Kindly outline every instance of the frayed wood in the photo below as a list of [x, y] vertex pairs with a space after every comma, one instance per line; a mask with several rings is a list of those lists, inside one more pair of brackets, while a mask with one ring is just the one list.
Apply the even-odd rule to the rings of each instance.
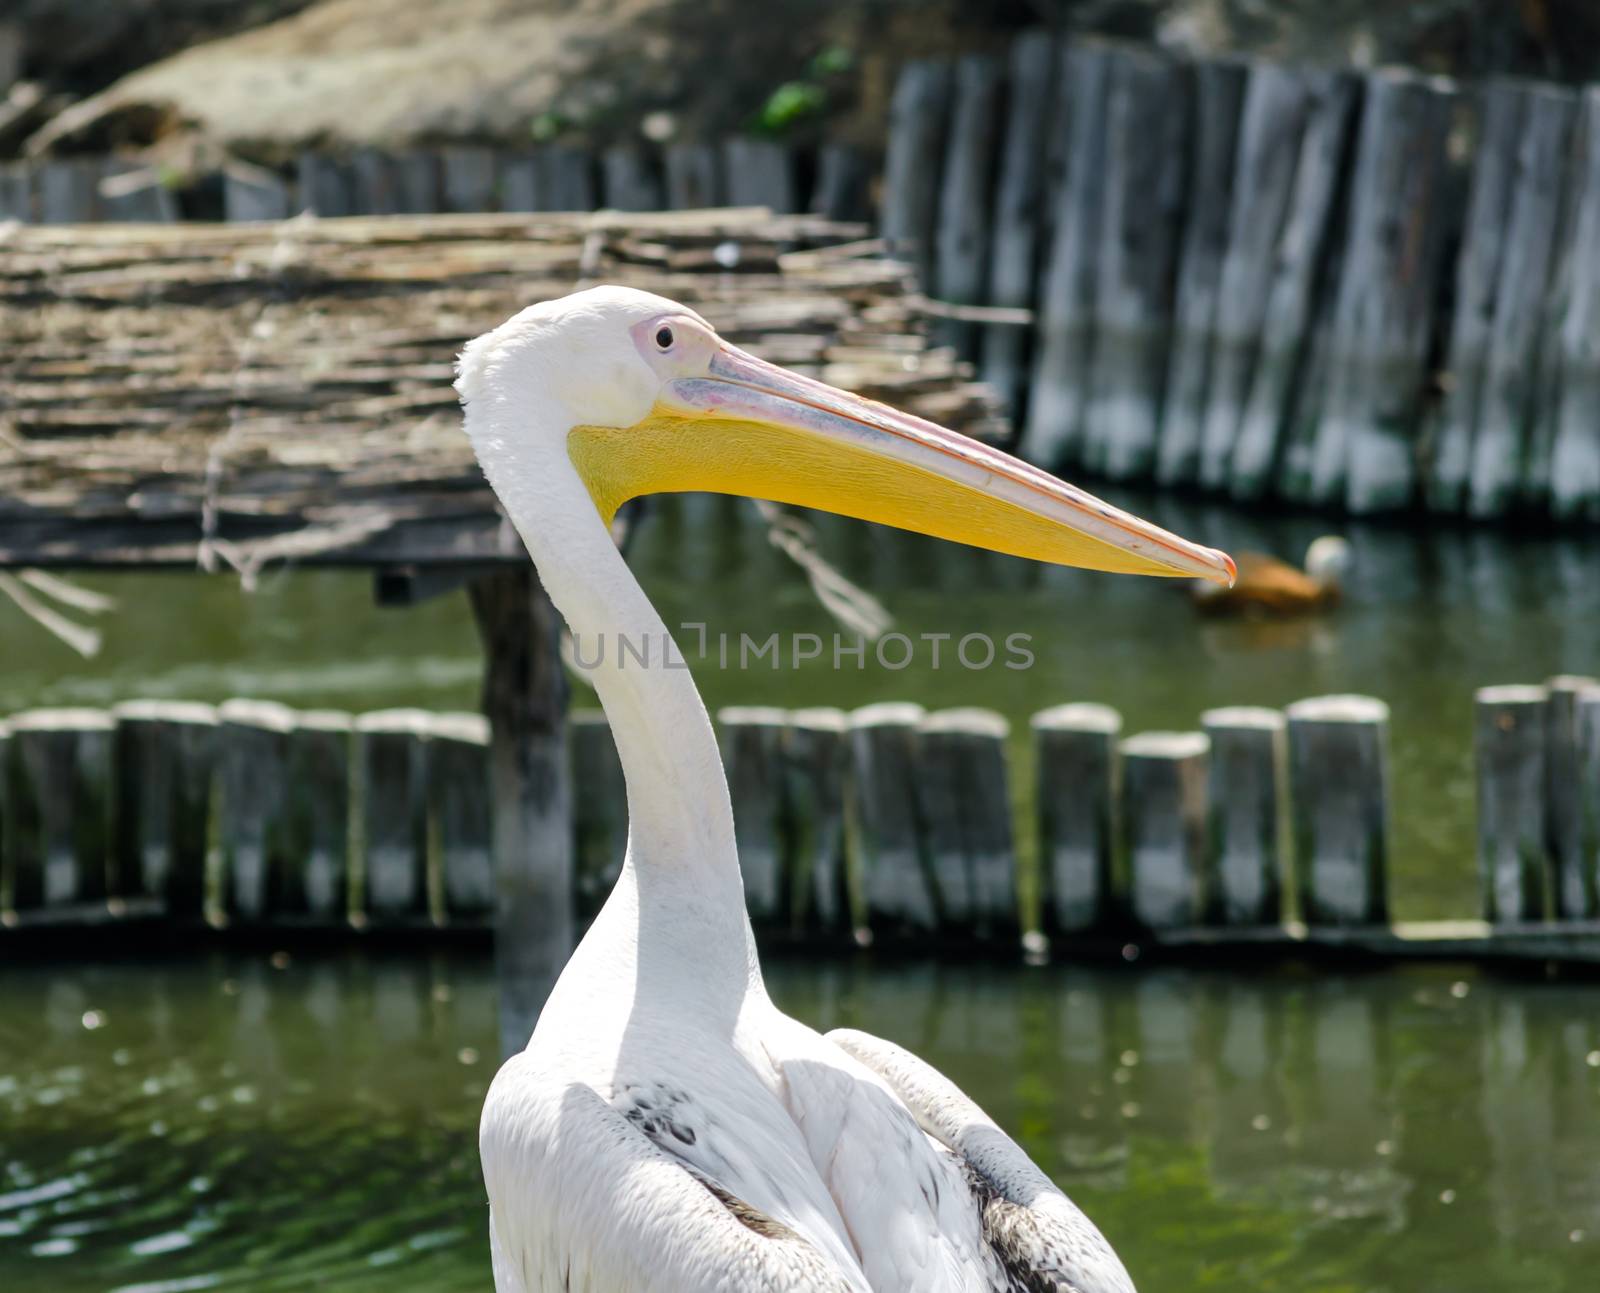
[[900, 702], [883, 702], [855, 710], [849, 715], [854, 789], [855, 833], [860, 842], [868, 927], [875, 933], [908, 930], [930, 932], [938, 925], [917, 803], [916, 727], [925, 714], [921, 706]]
[[1130, 911], [1137, 923], [1154, 930], [1200, 925], [1207, 904], [1206, 859], [1206, 789], [1209, 742], [1201, 732], [1144, 732], [1123, 740], [1119, 748], [1122, 769], [1121, 818]]
[[199, 920], [204, 912], [217, 716], [214, 706], [187, 702], [138, 700], [116, 705], [112, 712], [116, 727], [114, 753], [115, 787], [113, 816], [116, 824], [112, 892], [122, 896], [146, 896], [161, 899], [170, 918]]
[[922, 828], [940, 928], [997, 938], [1014, 937], [1020, 924], [1007, 759], [1008, 722], [994, 711], [973, 708], [937, 711], [923, 716], [916, 729], [917, 813]]
[[427, 873], [427, 713], [413, 709], [397, 709], [361, 714], [354, 724], [361, 819], [360, 873], [362, 880], [359, 909], [370, 923], [409, 922], [429, 917], [429, 899]]
[[1542, 919], [1549, 911], [1546, 801], [1548, 696], [1544, 687], [1511, 685], [1480, 688], [1475, 694], [1475, 748], [1478, 854], [1484, 916], [1491, 922], [1523, 922]]
[[352, 823], [352, 716], [342, 710], [297, 711], [288, 739], [285, 815], [288, 838], [285, 872], [274, 903], [273, 914], [333, 926], [345, 924], [351, 919]]
[[1201, 714], [1201, 726], [1210, 741], [1208, 811], [1208, 851], [1212, 885], [1208, 900], [1208, 923], [1239, 926], [1278, 925], [1284, 920], [1280, 805], [1282, 801], [1286, 719], [1279, 710], [1256, 707], [1229, 707], [1209, 710]]
[[218, 707], [217, 755], [219, 872], [212, 887], [219, 915], [225, 920], [260, 923], [276, 910], [278, 892], [290, 863], [286, 807], [288, 740], [294, 721], [293, 711], [279, 703], [235, 698]]
[[85, 709], [40, 709], [13, 715], [7, 722], [5, 793], [3, 878], [0, 882], [6, 908], [16, 911], [90, 904], [102, 908], [107, 897], [112, 843], [111, 834], [113, 720], [105, 712]]
[[1107, 925], [1115, 915], [1114, 858], [1114, 800], [1117, 784], [1117, 740], [1123, 721], [1115, 710], [1100, 704], [1077, 703], [1058, 706], [1035, 714], [1030, 724], [1033, 735], [1038, 819], [1041, 913], [1046, 934], [1089, 932]]
[[847, 837], [845, 816], [850, 756], [848, 717], [843, 710], [820, 707], [791, 711], [782, 752], [785, 800], [787, 809], [790, 928], [796, 932], [845, 933], [853, 929], [864, 913], [858, 869]]
[[1545, 816], [1550, 874], [1551, 913], [1556, 919], [1589, 919], [1600, 913], [1596, 890], [1595, 858], [1585, 851], [1583, 812], [1583, 784], [1580, 778], [1578, 707], [1580, 699], [1600, 688], [1600, 681], [1588, 676], [1561, 675], [1547, 680], [1544, 687], [1548, 695], [1545, 729]]

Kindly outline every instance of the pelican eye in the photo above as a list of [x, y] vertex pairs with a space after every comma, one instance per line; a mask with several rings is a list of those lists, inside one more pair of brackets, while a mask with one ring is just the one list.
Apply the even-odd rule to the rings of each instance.
[[663, 351], [670, 349], [674, 342], [674, 335], [672, 329], [667, 326], [662, 326], [656, 331], [654, 339], [659, 349]]

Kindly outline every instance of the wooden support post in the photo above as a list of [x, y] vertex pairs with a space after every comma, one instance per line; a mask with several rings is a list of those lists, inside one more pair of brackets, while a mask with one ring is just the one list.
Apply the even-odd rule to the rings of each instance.
[[546, 210], [562, 212], [595, 210], [597, 203], [594, 170], [590, 156], [585, 151], [562, 145], [545, 147], [539, 154], [542, 198]]
[[[987, 304], [991, 206], [1003, 91], [1002, 66], [998, 58], [984, 53], [961, 56], [956, 65], [954, 105], [942, 172], [938, 212], [934, 279], [928, 290], [936, 299], [960, 305]], [[975, 358], [979, 336], [977, 324], [948, 320], [935, 329], [935, 338], [966, 358]]]
[[489, 746], [490, 732], [488, 721], [478, 714], [430, 714], [427, 724], [428, 756], [427, 765], [430, 853], [436, 858], [443, 913], [448, 924], [487, 923], [494, 917], [495, 897]]
[[1511, 685], [1479, 688], [1475, 694], [1475, 741], [1478, 858], [1485, 918], [1493, 922], [1522, 922], [1541, 919], [1547, 913], [1546, 732], [1549, 699], [1543, 687]]
[[1117, 778], [1116, 743], [1122, 724], [1121, 716], [1109, 706], [1085, 703], [1059, 705], [1035, 714], [1031, 721], [1034, 744], [1039, 842], [1041, 905], [1046, 934], [1092, 931], [1109, 923], [1114, 911], [1114, 807]]
[[12, 863], [13, 849], [11, 834], [16, 821], [11, 805], [11, 763], [10, 730], [6, 721], [0, 720], [0, 928], [5, 924], [5, 914], [14, 908]]
[[906, 929], [931, 933], [937, 926], [933, 896], [925, 860], [923, 833], [917, 806], [916, 728], [925, 713], [919, 705], [883, 701], [851, 712], [850, 725], [856, 831], [862, 847], [863, 881], [869, 930], [875, 935]]
[[158, 169], [119, 159], [108, 159], [101, 164], [98, 185], [99, 219], [110, 222], [170, 223], [179, 219], [178, 206], [173, 194], [162, 181]]
[[394, 156], [380, 149], [368, 147], [357, 150], [349, 162], [354, 209], [361, 214], [388, 215], [401, 212], [404, 206], [399, 167]]
[[37, 218], [34, 188], [34, 170], [29, 164], [20, 162], [0, 162], [0, 220], [14, 220], [24, 223], [34, 222]]
[[484, 709], [491, 726], [490, 744], [497, 895], [495, 955], [501, 1005], [501, 1045], [507, 1055], [524, 1048], [543, 1004], [575, 944], [571, 791], [565, 735], [567, 688], [559, 653], [560, 618], [530, 567], [511, 567], [480, 579], [471, 586], [472, 603], [485, 651]]
[[1141, 925], [1154, 930], [1191, 927], [1200, 924], [1207, 900], [1205, 869], [1207, 764], [1209, 743], [1202, 732], [1143, 732], [1121, 741], [1122, 788], [1121, 819], [1127, 865], [1128, 889], [1132, 914]]
[[1548, 705], [1545, 727], [1545, 809], [1548, 855], [1552, 869], [1550, 891], [1552, 913], [1558, 918], [1575, 920], [1592, 918], [1598, 913], [1594, 859], [1585, 854], [1582, 793], [1579, 781], [1578, 700], [1600, 685], [1594, 677], [1562, 675], [1547, 680]]
[[1242, 63], [1211, 60], [1196, 63], [1194, 70], [1196, 123], [1189, 143], [1188, 206], [1179, 258], [1172, 341], [1169, 355], [1156, 472], [1161, 484], [1187, 483], [1196, 479], [1206, 412], [1212, 342], [1216, 333], [1224, 264], [1229, 242], [1229, 221], [1240, 116], [1246, 85], [1246, 68]]
[[1092, 43], [1071, 43], [1063, 50], [1060, 67], [1062, 103], [1055, 113], [1065, 118], [1064, 138], [1059, 147], [1065, 166], [1052, 208], [1053, 233], [1039, 289], [1032, 382], [1025, 428], [1020, 444], [1024, 457], [1053, 471], [1075, 462], [1081, 455], [1094, 330], [1096, 266], [1101, 249], [1101, 213], [1107, 140], [1106, 105], [1111, 57], [1105, 47]]
[[233, 161], [224, 165], [223, 173], [224, 219], [230, 222], [275, 221], [288, 218], [293, 212], [289, 183], [274, 171]]
[[1279, 710], [1255, 707], [1227, 707], [1207, 711], [1201, 715], [1202, 728], [1210, 741], [1208, 812], [1208, 839], [1213, 887], [1208, 920], [1225, 925], [1277, 925], [1284, 919], [1279, 807], [1282, 796], [1285, 719]]
[[344, 160], [330, 155], [313, 152], [302, 152], [297, 159], [298, 196], [296, 209], [301, 212], [308, 211], [323, 217], [338, 217], [354, 214], [354, 198], [351, 170]]
[[1600, 890], [1600, 688], [1582, 692], [1577, 699], [1575, 722], [1577, 737], [1577, 778], [1580, 818], [1582, 830], [1582, 854], [1587, 863], [1592, 883]]
[[16, 911], [103, 903], [107, 896], [110, 853], [111, 766], [113, 723], [108, 713], [89, 709], [39, 709], [13, 715], [9, 720], [4, 886], [7, 904]]
[[351, 787], [353, 719], [344, 711], [319, 710], [299, 712], [288, 738], [284, 808], [287, 840], [283, 881], [274, 894], [272, 916], [307, 920], [326, 926], [343, 926], [351, 920], [351, 850], [352, 800]]
[[677, 210], [716, 208], [725, 205], [721, 158], [715, 146], [710, 144], [678, 143], [667, 148], [664, 157], [668, 207]]
[[[1008, 96], [990, 236], [988, 303], [1002, 308], [1033, 308], [1040, 260], [1049, 171], [1048, 140], [1056, 94], [1055, 73], [1058, 65], [1056, 46], [1048, 31], [1034, 30], [1017, 37], [1010, 50]], [[983, 331], [981, 378], [1000, 394], [1014, 423], [1019, 424], [1025, 401], [1031, 328], [992, 326]]]
[[917, 725], [917, 812], [922, 823], [941, 928], [955, 928], [994, 938], [1015, 937], [1020, 925], [1006, 745], [1010, 726], [1002, 716], [989, 710], [966, 708], [928, 713]]
[[84, 223], [100, 219], [100, 209], [98, 194], [99, 167], [97, 162], [84, 158], [43, 161], [36, 166], [39, 221], [44, 224]]
[[914, 265], [919, 283], [925, 287], [932, 281], [936, 241], [941, 166], [953, 92], [954, 74], [950, 63], [941, 59], [909, 62], [901, 71], [891, 99], [882, 195], [881, 232], [891, 254]]
[[427, 873], [427, 750], [425, 735], [429, 716], [421, 710], [396, 709], [358, 715], [354, 724], [363, 843], [360, 870], [364, 883], [358, 908], [370, 923], [406, 923], [427, 920], [429, 912]]
[[441, 209], [442, 180], [440, 159], [437, 153], [430, 151], [416, 151], [399, 155], [395, 160], [397, 171], [397, 193], [400, 210], [405, 213], [420, 214], [438, 213]]
[[497, 183], [500, 209], [506, 212], [536, 212], [544, 209], [545, 196], [542, 189], [539, 163], [536, 155], [531, 152], [499, 154]]
[[1319, 421], [1312, 463], [1311, 502], [1342, 502], [1356, 514], [1397, 508], [1409, 501], [1416, 478], [1416, 437], [1437, 301], [1439, 253], [1450, 240], [1452, 214], [1445, 152], [1456, 101], [1452, 84], [1394, 69], [1370, 74], [1355, 159], [1346, 256], [1341, 270], [1332, 336], [1327, 401]]
[[294, 723], [294, 712], [279, 703], [233, 698], [217, 709], [218, 838], [221, 870], [217, 892], [222, 916], [231, 921], [261, 922], [275, 909], [278, 886], [287, 866], [288, 839], [286, 823], [288, 739]]
[[777, 214], [791, 214], [799, 209], [795, 160], [790, 149], [776, 142], [734, 137], [723, 142], [725, 187], [729, 206], [763, 206]]
[[845, 805], [849, 758], [848, 718], [841, 709], [811, 708], [791, 711], [782, 752], [785, 802], [788, 810], [787, 866], [792, 929], [843, 933], [853, 928], [853, 916], [860, 908], [859, 875], [854, 874], [845, 831]]
[[663, 207], [661, 183], [643, 149], [622, 144], [606, 150], [601, 157], [603, 180], [603, 204], [606, 209], [621, 211], [654, 211]]
[[785, 858], [782, 748], [788, 716], [782, 709], [759, 706], [723, 708], [717, 715], [721, 750], [730, 793], [747, 909], [753, 925], [771, 927], [782, 924], [787, 918], [786, 904], [790, 881], [782, 869]]
[[868, 222], [872, 214], [871, 187], [874, 173], [861, 150], [848, 144], [824, 143], [819, 150], [816, 182], [813, 189], [811, 207], [813, 213], [838, 221]]
[[496, 158], [492, 149], [480, 146], [451, 146], [441, 150], [441, 175], [445, 211], [466, 213], [494, 211], [498, 209], [496, 189], [497, 177]]
[[579, 918], [586, 921], [596, 915], [613, 888], [624, 864], [628, 840], [628, 808], [625, 782], [618, 752], [605, 715], [598, 710], [573, 713], [569, 727], [571, 755], [577, 905]]
[[1366, 696], [1336, 695], [1304, 699], [1287, 707], [1291, 805], [1301, 915], [1308, 925], [1367, 925], [1388, 922], [1387, 876], [1388, 708], [1383, 702]]
[[217, 715], [212, 705], [139, 699], [115, 706], [114, 809], [115, 832], [112, 891], [123, 896], [143, 895], [162, 899], [168, 918], [195, 920], [203, 917]]
[[1557, 272], [1564, 289], [1557, 297], [1559, 313], [1544, 343], [1547, 355], [1546, 371], [1555, 370], [1557, 386], [1549, 412], [1548, 493], [1550, 511], [1561, 520], [1600, 520], [1600, 87], [1591, 86], [1583, 92], [1573, 164], [1568, 179], [1570, 211], [1569, 231], [1562, 241], [1565, 254]]

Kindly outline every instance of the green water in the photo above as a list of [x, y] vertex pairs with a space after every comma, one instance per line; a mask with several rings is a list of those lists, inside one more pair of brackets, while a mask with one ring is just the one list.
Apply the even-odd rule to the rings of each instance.
[[[1566, 1293], [1592, 1288], [1600, 1260], [1600, 1028], [1594, 985], [1509, 982], [1446, 966], [1334, 978], [1217, 971], [810, 963], [794, 960], [768, 966], [773, 993], [788, 1010], [815, 1025], [864, 1027], [910, 1045], [969, 1090], [1101, 1224], [1145, 1293], [1218, 1289], [1292, 1293]], [[493, 1067], [493, 982], [486, 959], [195, 955], [153, 965], [7, 966], [0, 998], [0, 1287], [11, 1293], [182, 1293], [183, 1289], [482, 1290], [489, 1288], [485, 1198], [476, 1164], [475, 1123]]]
[[[1121, 709], [1129, 730], [1193, 726], [1201, 709], [1220, 704], [1282, 704], [1307, 695], [1354, 689], [1389, 700], [1393, 715], [1393, 867], [1397, 914], [1408, 919], [1475, 914], [1469, 696], [1476, 685], [1600, 670], [1600, 546], [1593, 539], [1338, 523], [1356, 550], [1346, 606], [1333, 616], [1293, 624], [1200, 621], [1172, 583], [1050, 568], [824, 517], [820, 546], [843, 573], [877, 593], [918, 650], [905, 670], [824, 652], [797, 668], [763, 659], [739, 669], [738, 635], [817, 634], [829, 644], [836, 628], [793, 565], [767, 543], [750, 507], [727, 500], [661, 500], [638, 534], [631, 558], [669, 625], [704, 623], [710, 649], [705, 660], [691, 654], [696, 634], [680, 634], [708, 703], [857, 704], [884, 699], [995, 707], [1014, 722], [1015, 795], [1023, 811], [1030, 784], [1024, 724], [1032, 711], [1065, 700], [1099, 700]], [[476, 706], [479, 648], [461, 594], [402, 611], [374, 608], [365, 575], [325, 572], [270, 574], [253, 596], [229, 578], [179, 574], [99, 577], [85, 581], [120, 598], [101, 658], [84, 664], [0, 601], [0, 713], [40, 704], [103, 704], [140, 695], [218, 700], [237, 694], [364, 710], [402, 703], [441, 708]], [[1318, 518], [1253, 517], [1228, 509], [1137, 497], [1120, 500], [1186, 535], [1236, 552], [1253, 548], [1297, 557], [1311, 538], [1335, 524]], [[1000, 644], [1013, 632], [1029, 635], [1033, 668], [965, 670], [946, 645], [937, 670], [921, 634], [988, 634]], [[730, 640], [729, 667], [721, 667], [718, 638]]]

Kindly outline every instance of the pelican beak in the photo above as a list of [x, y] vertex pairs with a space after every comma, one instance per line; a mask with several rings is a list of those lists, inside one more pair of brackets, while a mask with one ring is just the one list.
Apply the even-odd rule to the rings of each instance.
[[624, 500], [650, 492], [701, 491], [735, 494], [823, 510], [1045, 562], [1115, 572], [1194, 577], [1231, 585], [1235, 572], [1233, 560], [1219, 551], [1196, 545], [1110, 505], [1016, 458], [964, 435], [773, 365], [723, 343], [701, 375], [668, 381], [647, 421], [631, 428], [576, 427], [569, 436], [569, 453], [607, 521]]

